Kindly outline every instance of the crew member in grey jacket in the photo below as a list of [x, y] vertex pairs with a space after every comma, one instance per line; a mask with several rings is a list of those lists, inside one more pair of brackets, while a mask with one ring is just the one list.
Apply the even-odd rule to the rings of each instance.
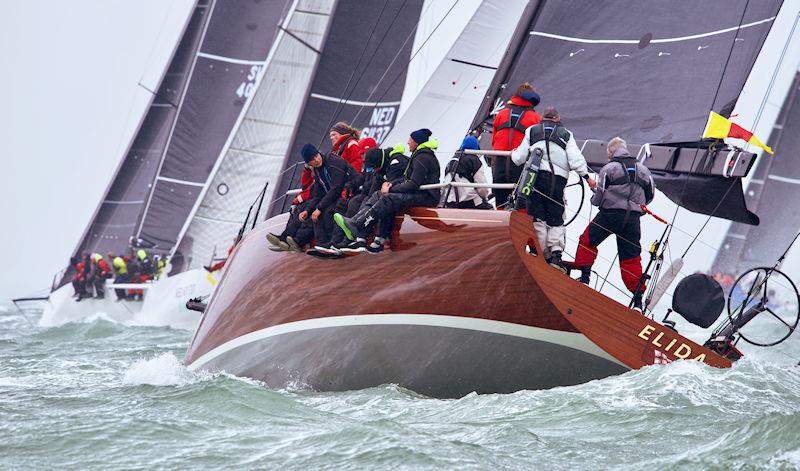
[[587, 163], [577, 144], [572, 132], [563, 126], [558, 111], [552, 106], [545, 108], [542, 122], [526, 129], [524, 140], [512, 153], [513, 163], [523, 166], [534, 152], [541, 153], [540, 169], [533, 184], [534, 190], [529, 196], [526, 204], [528, 213], [535, 218], [534, 225], [545, 259], [553, 266], [566, 273], [561, 256], [566, 244], [566, 233], [564, 223], [564, 194], [570, 171], [576, 172], [581, 178], [585, 179], [591, 189], [595, 189], [595, 181], [589, 176]]
[[575, 268], [581, 269], [581, 281], [588, 284], [592, 266], [597, 256], [597, 246], [612, 234], [616, 235], [622, 281], [633, 294], [634, 306], [641, 308], [641, 298], [645, 288], [644, 283], [638, 286], [642, 275], [640, 237], [640, 218], [643, 212], [641, 206], [650, 203], [654, 197], [655, 185], [648, 169], [629, 154], [624, 140], [616, 136], [606, 145], [609, 162], [599, 172], [597, 186], [591, 199], [591, 203], [599, 208], [599, 212], [580, 237], [574, 264]]

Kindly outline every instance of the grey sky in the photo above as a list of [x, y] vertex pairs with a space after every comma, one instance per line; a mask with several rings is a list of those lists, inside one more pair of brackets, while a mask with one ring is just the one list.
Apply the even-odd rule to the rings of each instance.
[[149, 100], [148, 93], [137, 85], [140, 81], [151, 89], [155, 87], [192, 6], [192, 0], [96, 0], [58, 1], [0, 0], [0, 140], [3, 144], [0, 195], [3, 222], [0, 237], [5, 269], [0, 277], [0, 299], [24, 296], [47, 287], [56, 271], [65, 266], [105, 190]]

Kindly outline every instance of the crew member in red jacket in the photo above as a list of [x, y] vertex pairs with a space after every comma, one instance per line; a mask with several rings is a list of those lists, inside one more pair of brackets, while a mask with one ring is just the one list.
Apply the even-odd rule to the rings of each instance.
[[306, 210], [308, 206], [308, 202], [311, 198], [311, 188], [314, 180], [312, 168], [307, 164], [304, 165], [300, 180], [301, 184], [301, 192], [294, 199], [290, 208], [290, 216], [284, 231], [279, 235], [269, 232], [267, 233], [266, 238], [271, 245], [270, 249], [274, 251], [293, 251], [302, 252], [305, 245], [311, 242], [313, 238], [313, 226], [311, 221], [304, 222], [299, 220], [299, 214]]
[[339, 121], [331, 129], [329, 133], [329, 138], [333, 147], [332, 152], [340, 156], [360, 172], [363, 166], [363, 155], [366, 151], [359, 142], [360, 136], [360, 131], [344, 121]]
[[[521, 143], [525, 135], [526, 129], [537, 124], [541, 121], [541, 116], [533, 109], [540, 103], [540, 97], [529, 83], [524, 83], [518, 87], [515, 93], [507, 103], [506, 107], [497, 114], [493, 122], [492, 149], [497, 150], [508, 151], [516, 149]], [[517, 183], [523, 167], [515, 165], [509, 157], [495, 156], [492, 160], [493, 183]], [[499, 207], [506, 203], [512, 191], [508, 190], [494, 189], [496, 207]]]

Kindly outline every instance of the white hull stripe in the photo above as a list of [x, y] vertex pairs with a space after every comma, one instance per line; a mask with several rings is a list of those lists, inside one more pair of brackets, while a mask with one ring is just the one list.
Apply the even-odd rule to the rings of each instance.
[[158, 176], [157, 179], [162, 181], [180, 184], [192, 186], [203, 187], [206, 185], [204, 183], [200, 183], [182, 180], [176, 179], [160, 176]]
[[240, 59], [223, 56], [215, 55], [201, 52], [197, 54], [200, 57], [219, 61], [233, 64], [246, 65], [263, 65], [265, 61], [261, 60], [250, 60]]
[[556, 344], [584, 352], [627, 367], [594, 344], [580, 333], [558, 331], [492, 320], [456, 316], [421, 314], [375, 314], [373, 315], [354, 315], [326, 317], [287, 323], [255, 331], [229, 341], [206, 353], [186, 367], [190, 370], [196, 370], [216, 358], [239, 347], [283, 334], [325, 328], [384, 325], [431, 326], [470, 330], [530, 339]]
[[396, 106], [400, 105], [401, 101], [387, 102], [369, 102], [352, 100], [348, 100], [315, 93], [311, 93], [311, 97], [326, 101], [329, 101], [337, 103], [342, 103], [350, 105], [361, 106]]
[[768, 175], [767, 179], [793, 184], [800, 184], [800, 179], [785, 177], [780, 176], [776, 175]]
[[[715, 31], [680, 37], [657, 39], [650, 40], [650, 44], [668, 43], [692, 40], [726, 33], [755, 26], [773, 21], [775, 16], [750, 23]], [[589, 39], [565, 36], [542, 32], [535, 31], [531, 31], [529, 35], [580, 43], [595, 44], [639, 44], [640, 39]]]

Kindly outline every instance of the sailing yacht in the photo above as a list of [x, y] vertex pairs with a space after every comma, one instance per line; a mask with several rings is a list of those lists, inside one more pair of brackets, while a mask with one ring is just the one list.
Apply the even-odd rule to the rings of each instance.
[[[190, 370], [219, 370], [260, 380], [273, 388], [299, 384], [322, 391], [357, 389], [392, 383], [434, 397], [458, 397], [470, 392], [489, 393], [572, 385], [655, 364], [687, 358], [717, 367], [729, 367], [736, 356], [712, 341], [702, 345], [603, 293], [562, 275], [537, 256], [541, 251], [529, 217], [521, 212], [414, 208], [396, 217], [390, 251], [377, 255], [359, 255], [326, 261], [293, 253], [269, 252], [264, 234], [281, 230], [288, 216], [281, 213], [256, 226], [237, 246], [187, 351], [184, 361]], [[615, 135], [625, 136], [652, 171], [663, 194], [679, 206], [698, 213], [754, 225], [760, 219], [745, 206], [741, 180], [755, 163], [755, 154], [719, 143], [700, 141], [709, 110], [729, 117], [782, 4], [778, 0], [759, 2], [685, 2], [660, 4], [625, 1], [587, 6], [584, 1], [527, 2], [504, 55], [494, 75], [470, 125], [458, 134], [484, 129], [488, 119], [508, 98], [508, 86], [534, 79], [545, 103], [558, 105], [567, 126], [583, 140], [586, 159], [595, 167], [605, 164], [605, 141]], [[277, 191], [291, 187], [284, 182]]]
[[[145, 291], [144, 302], [116, 301], [113, 293], [114, 285], [108, 285], [106, 298], [75, 300], [68, 282], [73, 273], [67, 269], [59, 285], [50, 295], [39, 323], [44, 326], [56, 325], [101, 313], [115, 320], [194, 328], [198, 315], [184, 307], [188, 297], [209, 297], [217, 280], [202, 270], [186, 271], [187, 260], [175, 250], [179, 234], [201, 194], [210, 183], [210, 175], [233, 129], [237, 124], [252, 97], [252, 91], [267, 66], [280, 31], [284, 34], [288, 19], [296, 12], [299, 1], [261, 2], [238, 2], [227, 0], [198, 0], [188, 18], [183, 34], [174, 51], [168, 67], [105, 195], [75, 252], [126, 255], [143, 248], [151, 255], [170, 256], [169, 277], [137, 286], [115, 286], [119, 289], [139, 289]], [[326, 16], [325, 6], [317, 13], [312, 3], [307, 14]]]

